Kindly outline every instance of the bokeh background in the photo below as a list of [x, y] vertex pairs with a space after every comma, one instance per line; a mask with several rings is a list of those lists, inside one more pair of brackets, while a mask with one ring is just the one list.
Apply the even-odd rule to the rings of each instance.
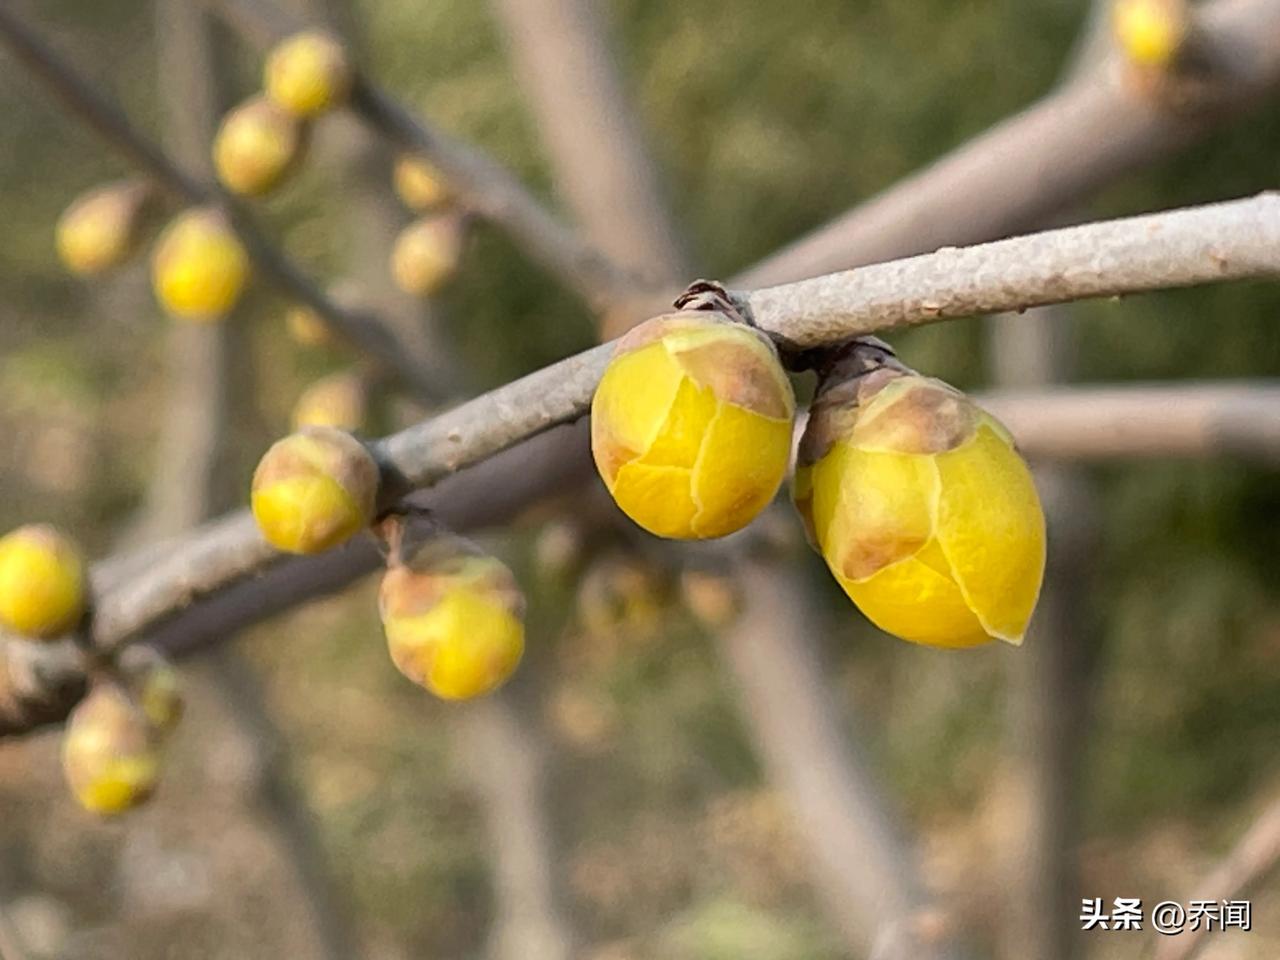
[[[60, 783], [55, 731], [0, 745], [0, 902], [36, 958], [330, 956], [323, 944], [355, 939], [359, 957], [483, 957], [499, 903], [483, 739], [462, 708], [435, 703], [395, 673], [384, 651], [370, 583], [257, 627], [188, 666], [192, 703], [156, 803], [118, 823], [102, 824], [79, 812]], [[743, 703], [708, 631], [682, 601], [678, 573], [659, 555], [593, 537], [567, 573], [547, 566], [548, 539], [568, 533], [548, 507], [490, 543], [516, 566], [531, 598], [530, 657], [505, 705], [517, 719], [520, 748], [543, 762], [542, 808], [563, 917], [589, 960], [815, 960], [851, 956], [814, 889], [787, 801], [771, 784], [743, 720]], [[695, 259], [705, 275], [726, 276], [903, 177], [1050, 90], [1067, 62], [1088, 10], [1073, 0], [739, 0], [620, 0], [606, 4], [622, 69]], [[1225, 457], [1198, 462], [1142, 461], [1087, 468], [1099, 535], [1080, 573], [1077, 648], [1091, 664], [1079, 786], [1081, 895], [1175, 900], [1225, 852], [1280, 785], [1280, 488], [1274, 471]], [[149, 294], [145, 261], [94, 283], [69, 278], [54, 257], [53, 224], [74, 195], [130, 170], [0, 51], [0, 529], [43, 518], [71, 529], [99, 556], [135, 530], [157, 462], [168, 324]], [[978, 955], [1006, 955], [1019, 789], [1017, 649], [949, 653], [914, 648], [874, 632], [828, 581], [818, 563], [795, 550], [825, 634], [818, 638], [846, 732], [867, 757], [919, 847], [926, 883], [951, 904]], [[469, 0], [352, 0], [344, 6], [374, 76], [436, 123], [491, 152], [552, 204], [552, 179], [490, 5]], [[1280, 375], [1280, 288], [1245, 284], [1072, 306], [1076, 379], [1115, 381]], [[495, 385], [592, 343], [592, 317], [492, 229], [477, 226], [461, 274], [432, 312], [450, 356], [472, 388]], [[292, 400], [314, 377], [352, 362], [342, 351], [301, 351], [285, 336], [283, 302], [259, 285], [233, 319], [235, 402], [222, 507], [240, 505], [255, 458], [287, 425]], [[165, 129], [153, 3], [118, 0], [7, 0], [151, 134]], [[1125, 177], [1077, 213], [1088, 219], [1240, 196], [1276, 185], [1280, 122], [1271, 103], [1179, 156]], [[342, 151], [352, 126], [325, 120], [306, 170], [258, 208], [273, 237], [317, 278], [335, 278], [386, 260], [351, 228]], [[988, 328], [972, 319], [901, 334], [894, 342], [911, 365], [973, 390], [990, 384]], [[1258, 959], [1280, 956], [1280, 891], [1273, 882], [1254, 892], [1254, 932], [1215, 940], [1205, 957]], [[229, 36], [222, 38], [232, 101], [256, 87], [259, 57]], [[1143, 956], [1145, 935], [1116, 933], [1083, 938], [1087, 957]], [[392, 401], [381, 427], [416, 414]], [[1061, 904], [1070, 927], [1079, 901]]]

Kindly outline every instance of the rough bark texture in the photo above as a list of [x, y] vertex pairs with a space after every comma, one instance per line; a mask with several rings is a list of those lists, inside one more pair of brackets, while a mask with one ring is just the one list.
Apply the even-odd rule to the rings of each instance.
[[1255, 198], [1055, 230], [963, 248], [944, 248], [932, 253], [734, 295], [747, 307], [756, 326], [803, 346], [951, 318], [1026, 309], [1030, 307], [1227, 280], [1274, 276], [1280, 269], [1280, 194], [1266, 193]]

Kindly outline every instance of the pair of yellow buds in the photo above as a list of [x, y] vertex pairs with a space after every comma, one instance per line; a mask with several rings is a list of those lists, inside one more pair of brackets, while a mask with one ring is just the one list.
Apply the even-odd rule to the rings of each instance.
[[[401, 556], [400, 547], [393, 549], [379, 595], [379, 608], [392, 661], [406, 677], [446, 700], [468, 699], [490, 692], [509, 678], [520, 660], [524, 648], [523, 599], [512, 572], [497, 559], [475, 553], [453, 539], [441, 535]], [[260, 461], [252, 482], [251, 507], [263, 537], [277, 549], [296, 554], [314, 554], [336, 547], [374, 523], [380, 470], [366, 447], [349, 434], [331, 427], [306, 427], [274, 444]]]
[[[104, 815], [122, 812], [145, 801], [154, 789], [159, 773], [159, 747], [181, 717], [183, 703], [178, 675], [157, 653], [138, 646], [123, 654], [110, 679], [100, 679], [70, 715], [62, 746], [63, 773], [78, 802], [87, 810]], [[51, 526], [32, 524], [15, 530], [0, 539], [0, 625], [30, 640], [49, 641], [75, 630], [86, 609], [86, 568], [80, 549], [72, 540]]]
[[300, 33], [281, 41], [269, 53], [264, 71], [264, 92], [230, 111], [222, 121], [213, 146], [215, 168], [223, 184], [234, 193], [256, 197], [271, 190], [301, 161], [309, 139], [308, 120], [346, 102], [355, 79], [344, 45], [327, 33], [313, 30]]
[[[249, 278], [249, 256], [223, 212], [213, 208], [193, 208], [180, 213], [164, 229], [154, 247], [151, 264], [153, 289], [158, 300], [170, 315], [187, 320], [215, 320], [227, 314], [238, 301]], [[156, 209], [156, 191], [149, 185], [132, 179], [96, 187], [76, 199], [61, 216], [56, 227], [56, 245], [60, 259], [71, 272], [83, 276], [99, 275], [122, 265], [140, 246]]]
[[103, 816], [121, 814], [149, 800], [159, 783], [164, 743], [180, 721], [184, 706], [178, 674], [161, 656], [143, 648], [131, 648], [115, 678], [95, 681], [90, 691], [71, 713], [64, 735], [61, 754], [64, 777], [77, 800], [84, 809]]
[[[904, 639], [937, 646], [966, 647], [997, 639], [1019, 644], [1037, 599], [1045, 561], [1044, 517], [1029, 473], [1006, 430], [956, 389], [895, 365], [824, 380], [811, 410], [794, 479], [794, 499], [811, 538], [846, 593], [876, 625]], [[655, 535], [681, 539], [720, 537], [746, 527], [774, 497], [790, 465], [795, 398], [773, 344], [762, 334], [719, 313], [690, 311], [666, 315], [640, 325], [621, 339], [592, 401], [592, 450], [599, 473], [616, 503], [634, 521]]]

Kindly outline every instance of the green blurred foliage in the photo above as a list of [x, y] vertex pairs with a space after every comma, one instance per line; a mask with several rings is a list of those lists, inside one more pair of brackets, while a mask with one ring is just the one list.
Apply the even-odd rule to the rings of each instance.
[[[1069, 56], [1085, 5], [1069, 1], [614, 0], [620, 58], [701, 270], [724, 276], [876, 193], [1046, 92]], [[571, 586], [548, 585], [534, 594], [531, 670], [555, 747], [553, 816], [564, 837], [576, 921], [602, 957], [781, 960], [835, 956], [784, 814], [760, 810], [766, 787], [716, 651], [685, 616], [667, 606], [646, 630], [585, 634]], [[1101, 656], [1085, 789], [1090, 837], [1138, 852], [1145, 825], [1182, 817], [1193, 829], [1196, 855], [1221, 848], [1252, 794], [1276, 779], [1275, 733], [1280, 726], [1280, 488], [1273, 473], [1235, 463], [1155, 463], [1090, 470], [1102, 501], [1103, 546], [1094, 560], [1096, 644]], [[0, 53], [0, 384], [0, 431], [9, 452], [0, 462], [0, 526], [52, 517], [104, 553], [144, 499], [164, 397], [163, 319], [151, 300], [144, 263], [92, 284], [65, 277], [53, 255], [53, 222], [77, 192], [128, 169], [88, 131], [59, 112], [14, 62]], [[295, 774], [319, 816], [328, 848], [366, 923], [423, 956], [475, 956], [492, 908], [482, 822], [454, 761], [449, 710], [406, 685], [387, 664], [367, 590], [250, 631], [247, 644], [296, 751]], [[950, 655], [896, 644], [870, 631], [813, 561], [816, 594], [836, 625], [828, 644], [839, 686], [866, 719], [856, 726], [915, 823], [930, 831], [981, 818], [1006, 751], [1008, 648]], [[363, 46], [375, 76], [434, 122], [490, 151], [550, 203], [550, 175], [487, 5], [466, 0], [358, 0]], [[1280, 290], [1273, 284], [1243, 284], [1076, 306], [1080, 380], [1278, 376]], [[496, 384], [589, 344], [592, 324], [584, 308], [488, 227], [474, 235], [463, 274], [443, 298], [449, 342], [479, 384]], [[46, 36], [153, 135], [161, 130], [149, 5], [110, 0], [30, 0], [20, 5]], [[1280, 134], [1276, 111], [1267, 107], [1179, 157], [1128, 175], [1078, 212], [1106, 216], [1248, 194], [1275, 185]], [[307, 379], [347, 361], [341, 352], [301, 354], [284, 336], [281, 301], [262, 290], [236, 316], [238, 373], [253, 388], [234, 425], [239, 488]], [[353, 257], [335, 173], [321, 155], [261, 209], [272, 234], [319, 279], [339, 277]], [[962, 321], [906, 333], [897, 340], [908, 362], [969, 388], [986, 383], [981, 322]], [[258, 60], [238, 49], [230, 83], [235, 98], [252, 92]]]

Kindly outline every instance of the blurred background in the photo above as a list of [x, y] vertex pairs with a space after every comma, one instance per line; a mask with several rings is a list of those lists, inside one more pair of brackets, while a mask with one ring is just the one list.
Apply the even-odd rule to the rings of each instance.
[[[61, 783], [54, 730], [0, 744], [0, 906], [32, 958], [581, 957], [590, 960], [801, 960], [865, 956], [839, 908], [840, 884], [814, 865], [811, 812], [796, 804], [784, 747], [763, 745], [750, 669], [731, 635], [743, 585], [735, 570], [702, 572], [633, 538], [588, 531], [550, 504], [486, 543], [513, 563], [531, 600], [530, 653], [510, 691], [486, 705], [442, 705], [403, 680], [387, 660], [370, 583], [272, 620], [187, 663], [191, 702], [156, 802], [119, 822], [99, 823], [76, 807]], [[1216, 864], [1280, 790], [1280, 489], [1274, 469], [1226, 456], [1201, 461], [1148, 459], [1047, 472], [1043, 491], [1069, 505], [1059, 542], [1071, 560], [1026, 645], [949, 653], [899, 643], [870, 628], [784, 522], [771, 564], [800, 591], [805, 648], [823, 688], [822, 710], [909, 840], [921, 882], [975, 956], [1148, 956], [1150, 933], [1079, 933], [1080, 897], [1178, 899]], [[790, 0], [620, 0], [601, 4], [622, 75], [698, 274], [726, 277], [897, 181], [1048, 92], [1065, 69], [1089, 13], [1081, 0]], [[76, 194], [131, 171], [0, 50], [0, 529], [47, 519], [75, 532], [96, 556], [145, 538], [163, 456], [168, 321], [151, 298], [145, 258], [105, 280], [72, 279], [55, 258], [54, 223]], [[552, 205], [554, 179], [496, 5], [465, 0], [294, 0], [297, 13], [344, 24], [374, 78], [439, 126], [487, 150]], [[1279, 288], [1245, 284], [1070, 306], [1072, 378], [1084, 381], [1252, 378], [1280, 375]], [[488, 225], [477, 223], [458, 278], [429, 310], [434, 347], [466, 390], [489, 388], [593, 343], [592, 315]], [[370, 147], [351, 160], [357, 125], [337, 116], [320, 122], [307, 166], [257, 209], [273, 238], [319, 281], [357, 275], [376, 297], [387, 296], [389, 239], [411, 216], [386, 200], [393, 155]], [[5, 0], [147, 132], [171, 143], [179, 62], [162, 48], [187, 3], [109, 0]], [[353, 363], [343, 349], [300, 349], [285, 333], [285, 303], [259, 284], [236, 313], [228, 339], [231, 404], [212, 508], [241, 506], [256, 457], [288, 427], [291, 405], [309, 382]], [[1125, 176], [1072, 215], [1092, 219], [1240, 196], [1276, 186], [1280, 122], [1272, 102], [1173, 158]], [[989, 389], [1002, 366], [991, 323], [965, 319], [893, 337], [906, 362], [968, 390]], [[1253, 932], [1212, 937], [1205, 958], [1280, 957], [1280, 890], [1273, 881], [1253, 890]], [[227, 105], [258, 87], [260, 52], [221, 28], [213, 31]], [[1049, 885], [1027, 881], [1028, 855], [1058, 844], [1080, 875]], [[371, 432], [383, 432], [422, 414], [415, 405], [387, 396]], [[810, 762], [803, 722], [793, 754]]]

